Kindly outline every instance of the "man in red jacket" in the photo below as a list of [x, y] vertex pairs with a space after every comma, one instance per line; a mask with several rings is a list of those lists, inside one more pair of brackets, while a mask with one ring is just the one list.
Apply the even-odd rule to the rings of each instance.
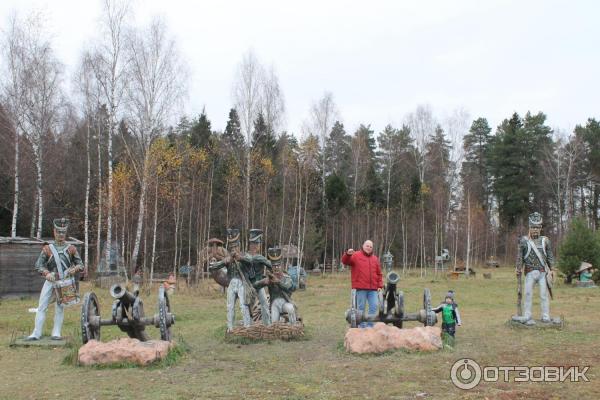
[[[380, 264], [378, 257], [373, 254], [373, 242], [367, 239], [362, 246], [362, 250], [356, 252], [352, 249], [348, 249], [342, 257], [342, 263], [351, 267], [351, 274], [352, 290], [356, 292], [357, 309], [364, 314], [365, 306], [365, 302], [369, 304], [368, 313], [369, 316], [376, 315], [378, 304], [378, 292], [383, 286], [383, 279]], [[359, 327], [372, 327], [374, 323], [366, 323], [362, 322]]]

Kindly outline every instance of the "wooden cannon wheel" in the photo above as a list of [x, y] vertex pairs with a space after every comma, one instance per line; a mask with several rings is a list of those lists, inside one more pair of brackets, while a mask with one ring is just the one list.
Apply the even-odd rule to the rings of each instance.
[[[82, 306], [81, 319], [82, 342], [84, 344], [93, 339], [96, 340], [100, 340], [100, 329], [99, 320], [100, 316], [99, 303], [97, 297], [93, 291], [85, 294]], [[97, 317], [98, 324], [91, 323], [92, 317]]]

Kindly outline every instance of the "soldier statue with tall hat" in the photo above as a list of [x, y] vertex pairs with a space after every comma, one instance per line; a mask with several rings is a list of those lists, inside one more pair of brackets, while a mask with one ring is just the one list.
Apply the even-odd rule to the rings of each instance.
[[272, 267], [272, 271], [267, 271], [267, 276], [254, 284], [256, 288], [268, 287], [269, 291], [271, 307], [271, 318], [273, 323], [278, 322], [283, 315], [287, 315], [287, 319], [289, 323], [294, 324], [297, 322], [297, 316], [296, 307], [291, 299], [291, 295], [294, 290], [294, 285], [291, 276], [282, 270], [281, 265], [282, 258], [281, 253], [281, 248], [278, 246], [267, 249], [267, 255]]
[[76, 291], [75, 275], [85, 269], [82, 260], [75, 246], [66, 243], [67, 232], [70, 221], [64, 217], [53, 220], [54, 243], [45, 243], [35, 265], [36, 270], [46, 279], [41, 290], [35, 321], [35, 327], [32, 333], [26, 340], [39, 340], [42, 336], [46, 313], [53, 296], [55, 296], [55, 312], [51, 340], [62, 340], [61, 333], [64, 316], [64, 306], [78, 301], [78, 296], [76, 301], [65, 302], [66, 297], [61, 296], [62, 288], [71, 287]]
[[[532, 309], [533, 293], [535, 285], [539, 285], [541, 308], [541, 322], [546, 323], [560, 323], [559, 319], [552, 320], [550, 316], [549, 301], [552, 296], [552, 286], [554, 278], [554, 272], [553, 270], [555, 262], [552, 251], [550, 240], [545, 236], [541, 236], [542, 222], [542, 216], [537, 211], [529, 215], [529, 230], [528, 235], [520, 238], [518, 244], [516, 267], [516, 271], [518, 279], [518, 315], [513, 316], [512, 320], [527, 325], [535, 325], [536, 323], [532, 316]], [[524, 273], [525, 279], [525, 303], [523, 308], [521, 307], [522, 297], [522, 279]]]
[[235, 302], [239, 299], [241, 314], [242, 312], [243, 325], [246, 327], [250, 326], [252, 322], [250, 311], [250, 306], [254, 303], [255, 291], [250, 282], [248, 276], [250, 271], [248, 267], [250, 265], [249, 258], [242, 262], [242, 257], [240, 249], [240, 233], [239, 229], [227, 229], [227, 249], [230, 254], [220, 261], [212, 262], [209, 266], [209, 272], [219, 271], [222, 267], [227, 267], [227, 276], [229, 283], [227, 290], [227, 322], [228, 332], [234, 328], [235, 320]]
[[[249, 267], [249, 275], [250, 281], [253, 285], [264, 278], [266, 274], [266, 271], [270, 271], [272, 268], [271, 263], [267, 258], [260, 254], [261, 246], [263, 239], [263, 231], [259, 229], [250, 229], [249, 234], [248, 253], [241, 262], [246, 263], [251, 260]], [[270, 325], [271, 322], [269, 302], [267, 295], [266, 287], [263, 286], [258, 289], [257, 293], [261, 311], [261, 320], [264, 325]]]

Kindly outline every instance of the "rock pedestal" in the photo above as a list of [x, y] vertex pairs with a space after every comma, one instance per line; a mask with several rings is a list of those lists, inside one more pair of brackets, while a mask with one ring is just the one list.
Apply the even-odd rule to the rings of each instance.
[[159, 340], [142, 342], [137, 339], [129, 338], [124, 338], [104, 343], [95, 340], [91, 340], [79, 349], [78, 356], [79, 363], [86, 366], [95, 365], [105, 365], [123, 363], [134, 363], [140, 365], [146, 365], [163, 358], [167, 355], [173, 343], [171, 342]]
[[428, 326], [403, 329], [377, 322], [373, 328], [351, 328], [347, 331], [344, 344], [347, 351], [360, 354], [367, 353], [380, 353], [391, 350], [404, 349], [423, 351], [433, 351], [440, 350], [443, 346], [441, 336], [441, 328]]
[[564, 318], [555, 318], [549, 321], [535, 320], [531, 320], [534, 322], [526, 323], [522, 322], [518, 320], [519, 316], [513, 316], [507, 323], [509, 327], [517, 328], [538, 330], [539, 329], [552, 329], [561, 330], [564, 328], [565, 324]]

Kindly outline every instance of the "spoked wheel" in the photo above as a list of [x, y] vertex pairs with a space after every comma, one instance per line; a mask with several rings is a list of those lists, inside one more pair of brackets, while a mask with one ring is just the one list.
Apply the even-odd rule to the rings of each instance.
[[99, 325], [100, 316], [99, 303], [96, 295], [92, 291], [85, 294], [82, 306], [81, 317], [81, 323], [82, 341], [84, 345], [91, 340], [100, 340], [100, 323]]
[[424, 289], [423, 304], [423, 308], [425, 312], [426, 317], [424, 322], [424, 326], [433, 326], [436, 324], [437, 320], [435, 313], [432, 311], [430, 290], [427, 288]]
[[161, 340], [171, 341], [172, 335], [171, 327], [174, 323], [174, 316], [171, 311], [171, 308], [168, 296], [162, 284], [159, 289], [158, 304], [159, 314], [158, 312], [160, 335], [161, 333]]
[[[261, 323], [262, 321], [262, 308], [260, 300], [258, 296], [258, 294], [255, 298], [254, 302], [250, 307], [249, 305], [249, 309], [253, 323]], [[266, 294], [266, 303], [270, 305], [270, 295], [267, 291]]]

